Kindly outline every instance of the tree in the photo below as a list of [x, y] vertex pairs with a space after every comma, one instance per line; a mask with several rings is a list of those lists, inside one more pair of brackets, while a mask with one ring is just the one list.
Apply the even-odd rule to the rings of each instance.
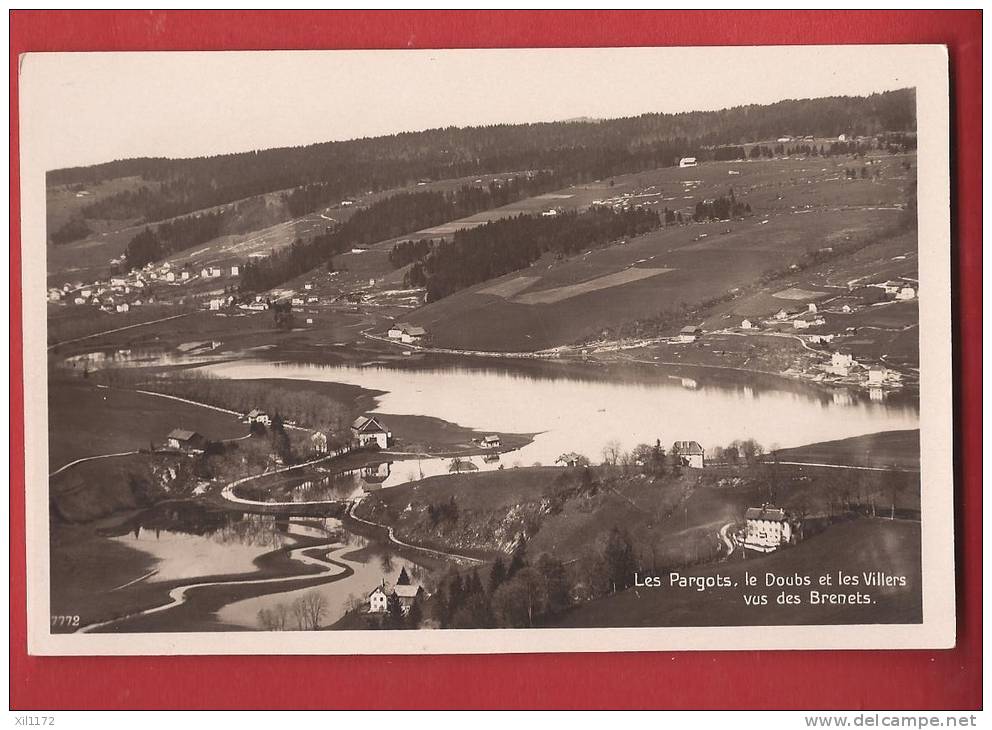
[[567, 573], [564, 565], [561, 560], [547, 554], [543, 554], [538, 558], [537, 569], [544, 581], [544, 592], [547, 612], [553, 614], [560, 613], [570, 605], [570, 587]]
[[320, 628], [321, 622], [327, 610], [327, 603], [322, 594], [315, 590], [308, 593], [294, 602], [293, 607], [293, 613], [297, 621], [297, 625], [300, 630], [316, 630]]
[[607, 572], [607, 577], [612, 593], [626, 588], [633, 584], [633, 577], [636, 567], [632, 544], [626, 531], [615, 527], [609, 532], [604, 550], [605, 567]]
[[414, 598], [406, 617], [406, 627], [410, 629], [417, 629], [419, 628], [423, 618], [422, 606], [420, 597], [418, 596]]
[[501, 585], [492, 598], [492, 605], [497, 625], [501, 627], [514, 628], [530, 627], [529, 616], [530, 597], [528, 587], [518, 580], [510, 580]]
[[488, 582], [488, 591], [491, 596], [506, 578], [506, 569], [502, 557], [498, 556], [495, 560], [490, 570]]
[[401, 601], [397, 593], [394, 591], [389, 594], [387, 601], [387, 609], [384, 624], [385, 628], [396, 629], [400, 629], [404, 627], [404, 615]]
[[619, 442], [615, 440], [611, 440], [604, 445], [602, 452], [604, 463], [612, 467], [616, 466], [619, 460], [621, 453], [621, 447]]
[[406, 570], [405, 566], [403, 566], [397, 579], [396, 584], [399, 585], [410, 585], [411, 581], [409, 576]]
[[271, 437], [271, 444], [272, 452], [281, 459], [283, 463], [291, 463], [293, 459], [291, 443], [284, 426], [284, 421], [277, 412], [273, 417], [270, 429]]

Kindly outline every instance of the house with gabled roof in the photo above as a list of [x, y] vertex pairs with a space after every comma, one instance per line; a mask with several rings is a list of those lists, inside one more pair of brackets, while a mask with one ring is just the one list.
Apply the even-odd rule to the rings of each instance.
[[167, 438], [167, 444], [168, 448], [189, 453], [202, 451], [207, 440], [201, 435], [195, 431], [177, 428], [171, 431]]
[[705, 457], [704, 450], [697, 441], [676, 441], [673, 445], [671, 452], [676, 464], [683, 466], [694, 468], [703, 468], [705, 464]]
[[376, 447], [382, 449], [387, 448], [391, 439], [391, 432], [374, 416], [365, 415], [355, 419], [351, 426], [352, 438], [358, 448]]

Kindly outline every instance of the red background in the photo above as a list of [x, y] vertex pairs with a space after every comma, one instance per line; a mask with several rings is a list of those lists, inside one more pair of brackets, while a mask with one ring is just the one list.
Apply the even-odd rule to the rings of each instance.
[[[628, 708], [961, 709], [981, 707], [981, 300], [981, 62], [981, 11], [863, 11], [615, 12], [521, 11], [359, 12], [13, 11], [10, 16], [11, 204], [11, 358], [10, 705], [14, 709], [376, 708], [505, 707]], [[955, 268], [957, 479], [958, 646], [952, 651], [826, 652], [729, 652], [407, 657], [174, 657], [60, 658], [26, 656], [23, 423], [17, 139], [17, 55], [29, 51], [160, 50], [815, 44], [834, 43], [937, 43], [949, 46], [952, 86], [952, 185], [956, 210], [952, 216]]]

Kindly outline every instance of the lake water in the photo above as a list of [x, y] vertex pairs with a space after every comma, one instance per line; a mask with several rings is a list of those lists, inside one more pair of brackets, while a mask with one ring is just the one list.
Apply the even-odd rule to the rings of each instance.
[[[379, 413], [431, 416], [483, 431], [537, 434], [532, 444], [501, 457], [505, 466], [551, 465], [561, 453], [577, 452], [599, 461], [604, 444], [615, 439], [625, 449], [659, 439], [667, 449], [676, 440], [696, 440], [706, 449], [751, 437], [767, 448], [778, 446], [783, 448], [889, 430], [919, 428], [918, 402], [909, 398], [874, 400], [866, 393], [821, 387], [775, 378], [750, 377], [742, 373], [709, 373], [701, 369], [606, 377], [538, 362], [500, 365], [461, 364], [429, 359], [419, 366], [369, 365], [365, 367], [285, 363], [246, 360], [208, 365], [203, 368], [217, 376], [238, 379], [278, 378], [343, 383], [380, 391], [376, 409]], [[424, 465], [393, 464], [400, 476], [390, 479], [387, 487]], [[446, 471], [448, 463], [434, 462], [424, 474]], [[496, 468], [477, 457], [473, 460], [480, 469]]]

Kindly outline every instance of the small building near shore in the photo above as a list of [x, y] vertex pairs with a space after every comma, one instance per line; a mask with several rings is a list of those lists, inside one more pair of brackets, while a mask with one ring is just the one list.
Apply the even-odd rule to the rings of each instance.
[[682, 168], [694, 167], [697, 166], [697, 158], [693, 157], [684, 157], [679, 160], [679, 167]]
[[831, 363], [827, 370], [836, 375], [845, 376], [849, 374], [854, 364], [853, 356], [849, 353], [837, 351], [831, 354]]
[[352, 437], [358, 448], [373, 447], [383, 449], [387, 448], [391, 438], [391, 434], [382, 423], [372, 416], [361, 416], [354, 421], [351, 426]]
[[705, 454], [703, 449], [699, 443], [695, 441], [676, 441], [673, 445], [671, 453], [677, 465], [695, 468], [703, 468], [705, 465]]
[[741, 323], [741, 328], [747, 330], [753, 329], [755, 324], [749, 319], [744, 319]]
[[886, 368], [879, 366], [871, 366], [868, 371], [868, 385], [882, 385], [887, 379], [888, 374]]
[[501, 446], [501, 440], [499, 435], [492, 434], [484, 437], [482, 440], [481, 444], [483, 448], [492, 449], [499, 449]]
[[691, 343], [695, 341], [703, 334], [702, 328], [698, 326], [686, 326], [681, 329], [676, 339], [677, 342], [682, 343]]
[[206, 440], [203, 436], [194, 431], [182, 429], [175, 429], [168, 434], [167, 443], [168, 448], [189, 453], [199, 452], [203, 450]]
[[764, 553], [772, 552], [792, 541], [792, 527], [783, 509], [766, 504], [759, 508], [754, 507], [746, 509], [745, 516], [745, 548]]

